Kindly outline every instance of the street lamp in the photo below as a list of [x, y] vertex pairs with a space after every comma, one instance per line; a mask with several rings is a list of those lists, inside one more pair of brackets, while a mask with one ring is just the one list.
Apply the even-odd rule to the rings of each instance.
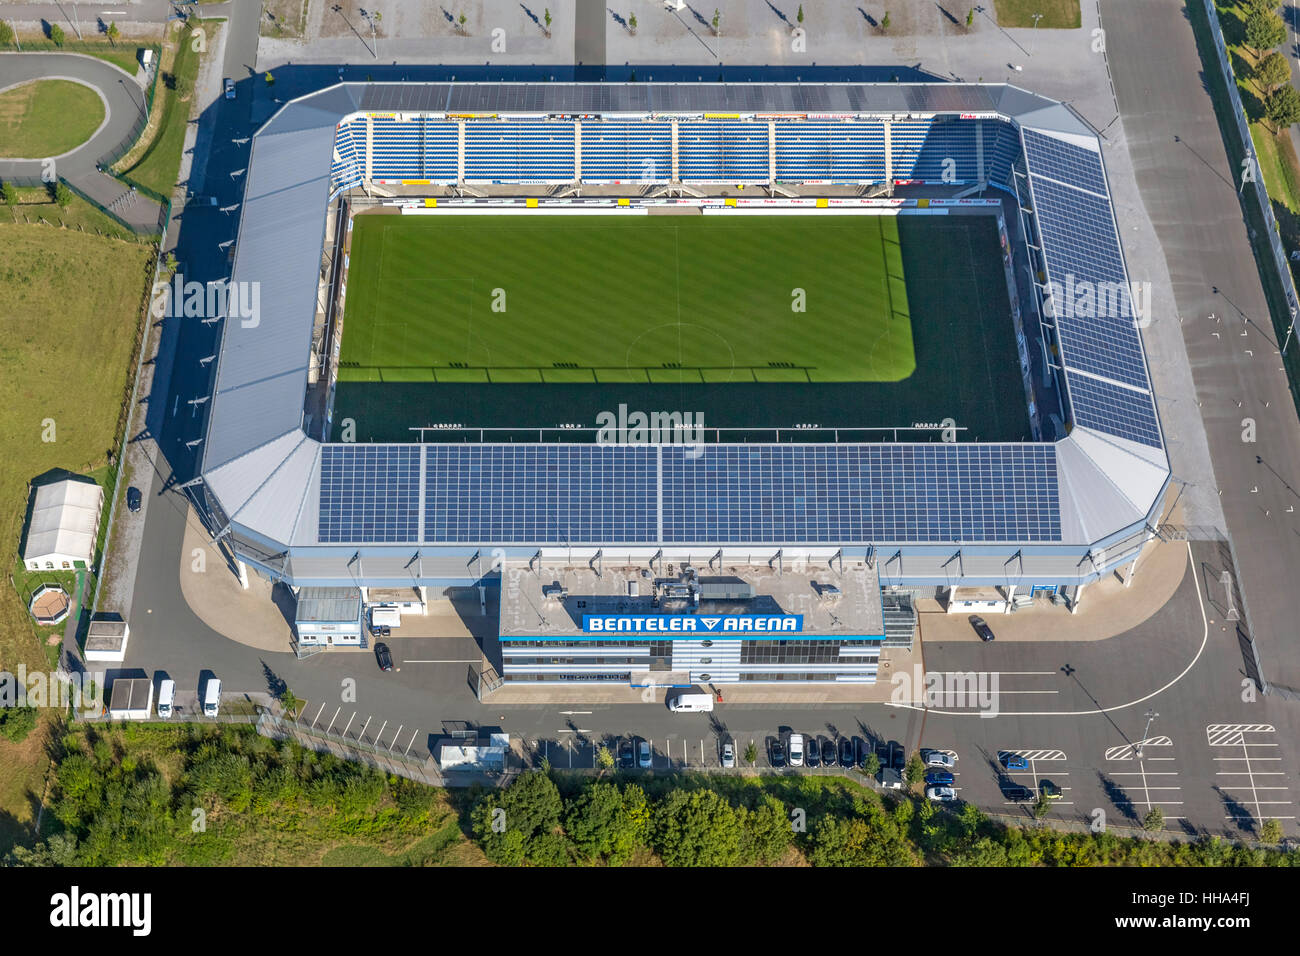
[[1136, 751], [1136, 755], [1140, 760], [1143, 755], [1143, 749], [1148, 736], [1150, 727], [1153, 719], [1160, 715], [1149, 707], [1144, 716], [1148, 719], [1144, 730], [1142, 739], [1139, 743]]
[[1034, 21], [1034, 28], [1036, 29], [1039, 20], [1042, 18], [1043, 14], [1041, 13], [1036, 13], [1031, 15]]
[[1296, 306], [1290, 306], [1290, 324], [1287, 331], [1285, 340], [1281, 352], [1284, 357], [1290, 340], [1294, 331], [1297, 312]]
[[362, 17], [367, 20], [371, 28], [372, 44], [372, 54], [376, 59], [378, 58], [377, 47], [376, 23], [382, 22], [382, 13], [378, 11], [374, 11], [360, 10]]

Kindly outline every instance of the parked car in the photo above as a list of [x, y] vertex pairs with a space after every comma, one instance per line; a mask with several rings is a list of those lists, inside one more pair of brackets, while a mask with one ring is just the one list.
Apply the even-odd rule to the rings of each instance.
[[380, 637], [387, 638], [391, 637], [391, 627], [388, 625], [382, 625], [379, 630], [380, 630]]
[[1003, 797], [1009, 801], [1018, 802], [1026, 802], [1034, 799], [1034, 794], [1033, 790], [1026, 786], [1015, 784], [1003, 786], [1001, 790]]
[[804, 738], [802, 734], [792, 733], [788, 739], [788, 753], [789, 765], [792, 767], [801, 767], [804, 763]]
[[844, 737], [839, 740], [839, 761], [841, 766], [847, 769], [852, 768], [855, 764], [855, 750], [853, 742], [851, 738]]
[[953, 769], [955, 764], [955, 756], [939, 750], [929, 749], [923, 749], [920, 753], [923, 761], [927, 767], [937, 768], [949, 770]]
[[967, 619], [981, 640], [986, 642], [995, 640], [994, 635], [991, 629], [982, 617], [976, 615], [972, 615]]
[[378, 665], [382, 672], [390, 672], [394, 670], [392, 657], [388, 646], [381, 642], [375, 645], [375, 652]]
[[928, 786], [925, 791], [927, 798], [937, 802], [953, 802], [956, 798], [956, 794], [953, 788], [945, 786]]
[[932, 770], [925, 775], [925, 783], [928, 785], [946, 787], [952, 786], [954, 782], [954, 776], [951, 772], [943, 770]]
[[859, 768], [865, 770], [868, 756], [873, 752], [873, 748], [868, 740], [861, 738], [855, 738], [857, 750], [857, 764]]
[[771, 744], [770, 753], [770, 762], [772, 767], [777, 768], [784, 768], [786, 765], [786, 754], [785, 747], [779, 739], [774, 739]]
[[805, 755], [806, 765], [811, 768], [815, 768], [820, 767], [821, 763], [819, 745], [816, 736], [809, 736], [807, 739], [807, 745]]
[[129, 486], [127, 490], [126, 499], [128, 510], [133, 513], [141, 511], [142, 503], [142, 495], [139, 489], [133, 486]]
[[224, 95], [227, 100], [236, 99], [236, 91], [235, 84], [232, 78], [226, 77], [223, 82]]
[[890, 747], [890, 767], [895, 770], [901, 772], [905, 769], [906, 761], [904, 750], [901, 744], [896, 741], [891, 741], [889, 745]]
[[828, 768], [832, 768], [836, 766], [836, 746], [833, 740], [826, 738], [821, 741], [821, 756], [823, 765]]
[[733, 742], [729, 740], [722, 745], [721, 762], [723, 768], [735, 768], [735, 746]]
[[1048, 800], [1054, 800], [1062, 798], [1061, 788], [1049, 780], [1045, 779], [1040, 781], [1039, 786], [1039, 791], [1042, 797]]
[[650, 746], [645, 739], [639, 741], [638, 746], [638, 763], [641, 769], [649, 769], [652, 763], [651, 750]]
[[624, 739], [619, 743], [617, 761], [619, 769], [630, 770], [635, 766], [634, 747], [631, 739]]
[[1010, 752], [1003, 752], [1000, 757], [1000, 761], [1004, 769], [1008, 771], [1023, 771], [1029, 769], [1029, 764], [1026, 758], [1018, 754]]
[[876, 754], [881, 768], [887, 768], [891, 766], [890, 759], [890, 746], [888, 742], [880, 741], [876, 745]]

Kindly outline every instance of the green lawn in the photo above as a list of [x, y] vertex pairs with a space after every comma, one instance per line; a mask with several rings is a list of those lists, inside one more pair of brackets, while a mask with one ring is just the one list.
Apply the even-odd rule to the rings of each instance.
[[[891, 216], [538, 216], [360, 216], [353, 231], [340, 375], [343, 381], [576, 382], [696, 382], [759, 381], [886, 382], [907, 378], [916, 368], [896, 218]], [[803, 312], [792, 309], [800, 294], [802, 289]]]
[[66, 80], [41, 80], [25, 84], [0, 95], [0, 157], [33, 159], [58, 156], [79, 146], [93, 135], [105, 118], [104, 104], [95, 91], [79, 83]]
[[1079, 28], [1081, 24], [1080, 0], [994, 0], [998, 24], [1007, 28], [1024, 27], [1035, 27], [1034, 14], [1043, 14], [1037, 24], [1037, 28]]

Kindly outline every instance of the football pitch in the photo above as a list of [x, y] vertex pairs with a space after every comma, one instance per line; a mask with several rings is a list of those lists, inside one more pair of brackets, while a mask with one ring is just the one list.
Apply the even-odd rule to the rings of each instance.
[[353, 222], [339, 370], [340, 382], [535, 383], [614, 383], [895, 382], [911, 376], [916, 365], [896, 217], [889, 215], [436, 215], [360, 215]]

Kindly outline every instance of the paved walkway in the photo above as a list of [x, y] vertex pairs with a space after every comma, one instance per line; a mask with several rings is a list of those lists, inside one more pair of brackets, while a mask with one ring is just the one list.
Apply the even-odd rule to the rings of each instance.
[[[145, 92], [135, 79], [115, 65], [91, 56], [74, 53], [0, 53], [0, 88], [38, 79], [60, 78], [78, 82], [96, 89], [104, 100], [107, 118], [98, 131], [83, 145], [55, 159], [55, 173], [105, 208], [113, 207], [116, 215], [133, 228], [146, 232], [157, 229], [161, 212], [161, 205], [142, 195], [134, 194], [118, 180], [98, 170], [99, 161], [122, 144], [145, 115]], [[41, 180], [47, 159], [0, 160], [0, 180]]]

